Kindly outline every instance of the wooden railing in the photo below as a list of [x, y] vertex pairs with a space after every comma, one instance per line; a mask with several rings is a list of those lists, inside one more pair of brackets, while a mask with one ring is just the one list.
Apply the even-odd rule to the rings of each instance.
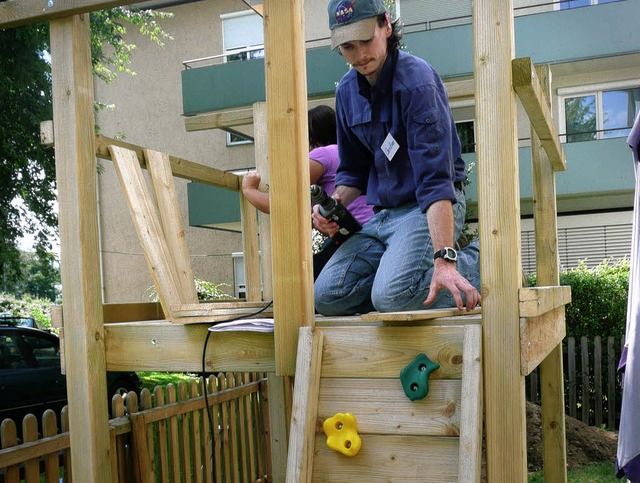
[[[563, 342], [564, 371], [565, 391], [565, 406], [567, 415], [579, 419], [586, 424], [598, 427], [605, 427], [610, 430], [617, 430], [620, 415], [621, 395], [620, 375], [616, 371], [624, 341], [618, 338], [595, 336], [592, 340], [584, 336], [579, 338], [567, 337]], [[536, 369], [527, 378], [527, 400], [538, 404], [540, 400], [540, 392], [538, 372]]]
[[[265, 481], [270, 472], [270, 451], [268, 435], [268, 410], [266, 380], [259, 373], [227, 373], [207, 378], [209, 412], [205, 404], [203, 379], [156, 387], [153, 392], [143, 388], [139, 396], [132, 391], [126, 398], [115, 396], [112, 402], [113, 419], [109, 420], [111, 465], [113, 481], [119, 483], [158, 481], [184, 482]], [[59, 426], [55, 412], [49, 410], [43, 414], [41, 435], [35, 416], [29, 415], [24, 419], [22, 437], [20, 443], [15, 421], [4, 419], [0, 428], [0, 483], [72, 482], [70, 440], [68, 426], [68, 408], [64, 407]]]

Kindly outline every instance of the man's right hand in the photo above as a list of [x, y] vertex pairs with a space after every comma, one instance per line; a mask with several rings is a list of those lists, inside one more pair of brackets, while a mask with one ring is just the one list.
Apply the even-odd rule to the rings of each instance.
[[319, 206], [318, 204], [313, 207], [312, 219], [314, 228], [327, 236], [332, 237], [340, 229], [337, 223], [324, 217], [319, 211], [320, 204]]

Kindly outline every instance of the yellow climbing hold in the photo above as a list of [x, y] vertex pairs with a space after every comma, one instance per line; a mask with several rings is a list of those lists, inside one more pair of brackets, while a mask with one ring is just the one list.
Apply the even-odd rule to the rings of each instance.
[[360, 450], [362, 443], [361, 439], [357, 432], [357, 422], [352, 413], [338, 413], [332, 417], [325, 420], [323, 424], [323, 428], [324, 432], [327, 437], [326, 444], [330, 449], [337, 451], [347, 456], [355, 456]]

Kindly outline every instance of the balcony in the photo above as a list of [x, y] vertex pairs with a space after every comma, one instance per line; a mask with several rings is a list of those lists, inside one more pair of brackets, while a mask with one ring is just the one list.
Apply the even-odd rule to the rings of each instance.
[[[640, 9], [640, 0], [626, 0], [617, 2], [566, 10], [555, 10], [515, 17], [516, 57], [531, 57], [534, 63], [562, 63], [630, 54], [640, 52], [640, 31], [637, 27], [637, 13]], [[182, 71], [183, 110], [185, 116], [191, 116], [201, 113], [250, 106], [253, 102], [265, 100], [264, 71], [264, 59], [254, 59], [245, 61], [191, 68]], [[473, 75], [472, 25], [466, 24], [421, 31], [407, 28], [404, 38], [405, 50], [428, 60], [445, 80]], [[326, 47], [316, 47], [307, 49], [307, 77], [309, 97], [330, 97], [335, 89], [335, 84], [348, 69], [344, 59]]]

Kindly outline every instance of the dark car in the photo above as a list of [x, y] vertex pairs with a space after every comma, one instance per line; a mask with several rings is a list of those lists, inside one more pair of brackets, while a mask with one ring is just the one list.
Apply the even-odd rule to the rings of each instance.
[[[6, 418], [12, 418], [20, 428], [24, 415], [33, 413], [39, 420], [46, 409], [51, 409], [58, 413], [67, 402], [66, 377], [61, 373], [60, 342], [57, 335], [38, 329], [4, 324], [0, 318], [0, 422]], [[139, 391], [141, 382], [134, 372], [107, 372], [107, 379], [109, 399], [116, 393], [122, 394], [129, 391]]]

